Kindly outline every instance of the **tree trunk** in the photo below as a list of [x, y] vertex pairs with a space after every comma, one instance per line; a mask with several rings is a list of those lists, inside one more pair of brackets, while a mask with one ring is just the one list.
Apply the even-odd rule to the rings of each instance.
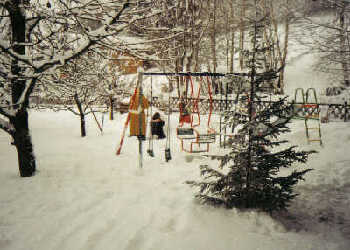
[[[275, 62], [273, 63], [276, 63], [276, 69], [286, 64], [287, 54], [288, 54], [289, 32], [290, 21], [289, 18], [289, 14], [287, 11], [285, 14], [285, 18], [284, 22], [285, 28], [285, 35], [284, 39], [283, 52], [282, 50], [278, 36], [278, 27], [276, 18], [274, 12], [274, 7], [272, 3], [270, 5], [270, 12], [272, 25], [274, 30], [273, 29], [274, 37], [275, 49], [277, 52], [277, 57]], [[275, 87], [276, 91], [276, 93], [283, 94], [285, 85], [284, 80], [284, 68], [282, 68], [279, 74], [279, 82], [277, 86]], [[285, 5], [286, 6], [288, 6], [290, 0], [286, 0]]]
[[241, 4], [240, 21], [240, 30], [239, 47], [239, 55], [240, 69], [243, 70], [244, 66], [243, 49], [244, 51], [244, 37], [245, 29], [244, 25], [245, 11], [245, 0], [241, 0]]
[[[181, 97], [183, 93], [181, 93], [180, 86], [181, 86], [181, 82], [180, 77], [176, 77], [176, 87], [179, 99]], [[177, 52], [178, 52], [176, 49], [176, 54], [175, 67], [175, 72], [178, 73], [179, 71], [179, 61], [177, 57], [178, 57], [178, 53]]]
[[217, 65], [216, 47], [216, 0], [213, 0], [213, 9], [212, 13], [213, 17], [212, 23], [211, 40], [211, 49], [212, 53], [213, 67], [213, 72], [216, 73]]
[[230, 24], [229, 19], [229, 11], [228, 11], [224, 9], [223, 10], [224, 14], [225, 12], [225, 30], [226, 48], [226, 72], [230, 72], [229, 67], [229, 60], [230, 44], [230, 40], [229, 36], [230, 32], [229, 28]]
[[200, 64], [199, 59], [199, 51], [200, 49], [198, 44], [196, 44], [196, 46], [194, 50], [194, 57], [195, 63], [194, 68], [194, 72], [199, 72], [200, 68], [199, 67]]
[[251, 198], [250, 197], [251, 180], [252, 176], [251, 177], [251, 172], [253, 157], [253, 136], [254, 130], [253, 125], [256, 119], [255, 108], [255, 99], [256, 95], [255, 91], [256, 83], [256, 73], [257, 67], [256, 69], [257, 57], [257, 51], [258, 45], [257, 47], [258, 25], [258, 19], [257, 0], [256, 0], [254, 5], [255, 9], [254, 31], [254, 35], [251, 40], [253, 49], [251, 61], [250, 82], [250, 92], [248, 104], [249, 127], [248, 132], [248, 150], [246, 170], [246, 178], [247, 200], [246, 207], [250, 207]]
[[85, 117], [84, 113], [80, 113], [81, 130], [81, 137], [85, 137], [86, 135], [85, 121]]
[[[287, 12], [286, 14], [285, 21], [285, 29], [284, 44], [282, 61], [280, 66], [282, 66], [286, 64], [286, 62], [288, 51], [289, 39], [289, 35], [290, 17], [289, 19], [290, 13]], [[283, 67], [280, 73], [280, 80], [279, 78], [280, 83], [279, 90], [279, 94], [284, 94], [284, 86], [285, 88], [284, 75], [285, 71], [284, 70], [285, 68]], [[289, 6], [289, 0], [286, 0], [286, 6]]]
[[82, 106], [77, 93], [74, 95], [74, 99], [76, 103], [79, 113], [80, 117], [81, 133], [81, 137], [85, 137], [86, 136], [85, 119], [85, 115], [83, 111]]
[[343, 74], [344, 84], [346, 87], [350, 87], [350, 74], [349, 70], [348, 59], [346, 56], [347, 47], [346, 42], [346, 36], [347, 28], [345, 24], [345, 13], [347, 5], [344, 0], [342, 4], [339, 16], [340, 24], [340, 48], [341, 62]]
[[[230, 63], [229, 72], [233, 72], [234, 68], [234, 63], [235, 45], [235, 30], [232, 26], [231, 31], [231, 42], [230, 59]], [[230, 9], [231, 19], [231, 23], [235, 22], [234, 21], [234, 9], [233, 2], [231, 2]]]
[[110, 120], [113, 120], [114, 119], [113, 112], [114, 101], [112, 96], [109, 97], [110, 105]]
[[[36, 165], [31, 136], [29, 132], [28, 117], [27, 108], [29, 104], [28, 100], [25, 98], [22, 103], [18, 103], [24, 92], [25, 91], [26, 81], [18, 77], [14, 77], [11, 81], [11, 94], [13, 107], [18, 110], [14, 117], [10, 118], [10, 122], [16, 130], [12, 135], [17, 150], [18, 156], [19, 171], [21, 177], [30, 177], [34, 175], [36, 170]], [[26, 25], [26, 20], [21, 9], [22, 1], [13, 1], [8, 7], [11, 21], [12, 31], [12, 36], [13, 50], [20, 55], [25, 55], [25, 46], [22, 44], [25, 43]], [[11, 67], [11, 73], [15, 76], [18, 76], [23, 70], [20, 66], [17, 60], [13, 59]]]
[[21, 177], [30, 177], [34, 175], [36, 170], [36, 164], [33, 149], [32, 141], [31, 136], [29, 131], [28, 120], [28, 113], [26, 109], [25, 109], [17, 113], [15, 117], [10, 119], [11, 124], [15, 127], [15, 131], [12, 136], [14, 140], [14, 144], [16, 147], [18, 155], [19, 172]]

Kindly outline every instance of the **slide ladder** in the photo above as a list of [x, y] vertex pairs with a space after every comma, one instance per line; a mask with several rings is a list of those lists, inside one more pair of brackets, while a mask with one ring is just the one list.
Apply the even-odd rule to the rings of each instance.
[[[317, 98], [316, 91], [314, 88], [308, 88], [305, 93], [302, 88], [299, 88], [295, 90], [295, 102], [298, 103], [297, 100], [298, 94], [299, 92], [302, 98], [302, 105], [298, 104], [296, 105], [296, 109], [305, 109], [305, 114], [303, 117], [305, 125], [306, 136], [307, 140], [308, 143], [315, 142], [319, 142], [321, 146], [322, 144], [321, 132], [320, 121], [320, 110]], [[311, 109], [312, 111], [307, 113], [307, 109]]]
[[[306, 104], [304, 104], [306, 108], [313, 108], [313, 112], [310, 114], [306, 114], [305, 119], [306, 136], [307, 138], [308, 143], [313, 142], [319, 142], [321, 146], [322, 144], [321, 134], [320, 119], [320, 110], [317, 98], [316, 91], [314, 88], [308, 88], [306, 92]], [[314, 100], [312, 102], [309, 100], [313, 97]], [[307, 104], [309, 103], [314, 103], [312, 104]]]

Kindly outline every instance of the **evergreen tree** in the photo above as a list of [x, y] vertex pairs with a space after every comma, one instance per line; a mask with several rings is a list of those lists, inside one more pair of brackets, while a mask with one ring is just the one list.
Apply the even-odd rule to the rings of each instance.
[[[241, 208], [254, 208], [269, 212], [286, 209], [290, 201], [298, 195], [294, 193], [293, 187], [312, 169], [294, 170], [291, 174], [283, 175], [279, 172], [283, 168], [290, 168], [295, 162], [306, 163], [308, 156], [316, 151], [296, 151], [296, 146], [282, 147], [287, 141], [278, 139], [279, 135], [291, 131], [287, 126], [293, 115], [293, 106], [287, 103], [285, 98], [275, 102], [263, 100], [267, 97], [262, 91], [267, 86], [271, 85], [278, 77], [279, 70], [275, 71], [263, 67], [263, 61], [269, 48], [263, 43], [262, 32], [264, 17], [260, 14], [257, 4], [258, 0], [255, 0], [255, 11], [249, 34], [251, 39], [251, 49], [244, 51], [247, 67], [249, 71], [246, 78], [239, 78], [239, 84], [228, 76], [228, 80], [235, 83], [234, 89], [237, 94], [236, 107], [231, 111], [225, 112], [225, 119], [227, 123], [235, 128], [235, 136], [230, 143], [231, 149], [229, 153], [221, 157], [215, 157], [220, 160], [219, 169], [212, 168], [207, 165], [200, 166], [201, 175], [204, 181], [190, 181], [186, 183], [199, 188], [199, 193], [195, 196], [202, 202], [217, 205], [224, 205], [228, 208], [236, 207]], [[261, 105], [264, 103], [269, 105]]]

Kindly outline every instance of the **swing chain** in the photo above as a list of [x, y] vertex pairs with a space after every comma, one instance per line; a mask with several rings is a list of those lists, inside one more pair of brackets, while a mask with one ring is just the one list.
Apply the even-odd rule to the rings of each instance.
[[[166, 143], [165, 154], [165, 158], [166, 162], [167, 162], [172, 159], [171, 155], [170, 146], [170, 121], [171, 105], [170, 91], [169, 91], [168, 96], [168, 121], [167, 134]], [[169, 82], [169, 90], [170, 90], [170, 80]]]
[[[152, 157], [154, 157], [153, 144], [153, 137], [151, 129], [151, 123], [149, 127], [150, 127], [149, 143], [149, 147], [147, 151], [148, 155]], [[152, 111], [153, 101], [153, 79], [151, 75], [151, 93], [150, 110], [150, 124], [152, 121], [152, 117], [153, 109]]]

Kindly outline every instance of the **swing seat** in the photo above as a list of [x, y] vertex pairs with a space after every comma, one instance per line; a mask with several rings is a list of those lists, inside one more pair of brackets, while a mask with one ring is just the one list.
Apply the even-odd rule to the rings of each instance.
[[194, 135], [194, 131], [193, 128], [177, 128], [177, 135]]
[[196, 143], [214, 143], [216, 138], [216, 135], [214, 134], [199, 134], [197, 137]]
[[[190, 153], [202, 153], [209, 152], [209, 146], [210, 144], [215, 142], [216, 136], [214, 133], [208, 134], [200, 134], [198, 133], [194, 142], [191, 142], [190, 151]], [[196, 150], [193, 149], [193, 144], [198, 145], [198, 149]], [[206, 144], [206, 149], [201, 149], [201, 144]]]
[[314, 109], [318, 108], [318, 104], [306, 104], [302, 105], [302, 107], [307, 108], [314, 108]]
[[[181, 141], [181, 150], [190, 153], [202, 153], [209, 152], [209, 146], [210, 144], [215, 142], [216, 137], [216, 133], [201, 134], [196, 130], [193, 128], [183, 128], [179, 127], [178, 129], [177, 127], [177, 135], [178, 137]], [[189, 144], [189, 149], [184, 148], [184, 141], [186, 140], [191, 140]], [[201, 148], [201, 144], [206, 144], [206, 148], [204, 149]], [[196, 149], [194, 149], [194, 145], [196, 145]]]
[[193, 150], [189, 153], [206, 153], [209, 151], [205, 150]]
[[178, 127], [177, 130], [177, 137], [182, 140], [185, 139], [196, 139], [195, 135], [194, 134], [194, 129], [192, 128], [186, 128]]

